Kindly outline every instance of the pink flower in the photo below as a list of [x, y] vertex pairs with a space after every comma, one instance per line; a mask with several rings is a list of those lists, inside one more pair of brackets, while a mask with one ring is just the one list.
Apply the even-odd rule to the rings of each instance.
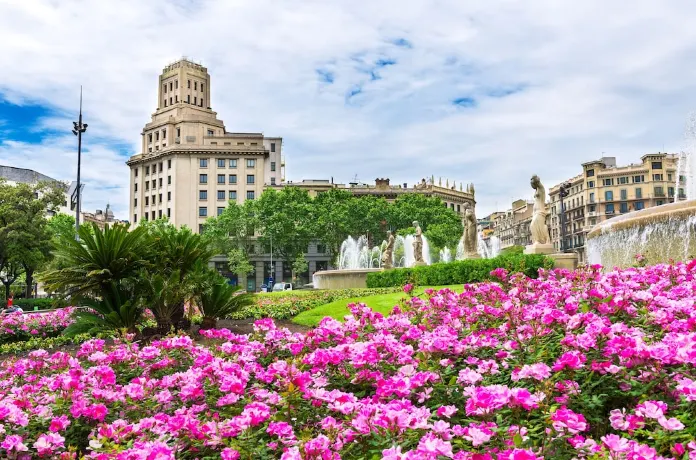
[[221, 454], [221, 458], [224, 460], [236, 460], [240, 458], [240, 453], [236, 450], [230, 448], [226, 448], [222, 450]]
[[15, 451], [16, 452], [24, 452], [28, 451], [28, 447], [22, 442], [23, 438], [18, 435], [8, 435], [5, 439], [0, 446], [7, 450], [9, 452]]
[[565, 353], [559, 357], [552, 367], [553, 372], [558, 372], [563, 370], [567, 368], [573, 370], [581, 369], [586, 361], [585, 355], [578, 351], [571, 351]]
[[403, 291], [407, 294], [411, 293], [413, 289], [413, 285], [409, 283], [409, 284], [404, 285], [403, 290]]
[[583, 415], [574, 412], [566, 407], [562, 407], [552, 414], [551, 419], [553, 423], [552, 424], [555, 430], [562, 433], [566, 431], [571, 434], [575, 434], [587, 430], [587, 425], [586, 420]]
[[665, 419], [667, 418], [663, 416], [658, 419], [658, 423], [664, 428], [669, 431], [678, 431], [684, 429], [684, 424], [676, 418]]
[[611, 451], [616, 452], [626, 452], [629, 448], [629, 441], [626, 439], [621, 437], [614, 434], [610, 434], [601, 438], [601, 440]]
[[453, 415], [459, 410], [454, 406], [448, 405], [450, 406], [441, 406], [437, 411], [438, 416], [443, 417], [449, 418]]
[[51, 421], [49, 428], [50, 432], [57, 432], [65, 430], [69, 426], [71, 422], [66, 415], [63, 415], [59, 417], [54, 417]]

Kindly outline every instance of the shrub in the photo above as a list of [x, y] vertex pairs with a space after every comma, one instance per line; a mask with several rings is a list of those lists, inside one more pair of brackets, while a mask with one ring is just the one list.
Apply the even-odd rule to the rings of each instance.
[[25, 311], [42, 310], [46, 310], [54, 308], [54, 299], [46, 298], [30, 298], [28, 299], [22, 298], [13, 300], [13, 305], [20, 307]]
[[498, 268], [503, 268], [512, 273], [520, 272], [531, 278], [537, 278], [539, 268], [549, 269], [553, 267], [553, 260], [542, 255], [530, 255], [518, 254], [512, 255], [500, 256], [488, 259], [470, 259], [446, 263], [437, 263], [432, 265], [388, 270], [380, 272], [369, 273], [367, 277], [367, 288], [379, 288], [401, 286], [409, 283], [422, 286], [435, 285], [448, 285], [480, 282], [491, 279], [491, 272]]

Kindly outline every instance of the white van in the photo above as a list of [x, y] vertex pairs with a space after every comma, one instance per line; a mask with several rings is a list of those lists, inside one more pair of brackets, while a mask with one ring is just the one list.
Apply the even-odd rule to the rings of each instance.
[[293, 285], [290, 283], [281, 282], [273, 284], [272, 292], [279, 292], [284, 291], [293, 290]]

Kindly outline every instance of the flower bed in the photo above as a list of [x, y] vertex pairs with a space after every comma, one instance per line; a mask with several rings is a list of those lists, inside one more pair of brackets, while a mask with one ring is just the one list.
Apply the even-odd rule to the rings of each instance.
[[273, 294], [269, 295], [257, 294], [255, 304], [247, 307], [232, 315], [231, 319], [245, 319], [249, 318], [258, 319], [264, 318], [283, 319], [288, 319], [300, 313], [337, 300], [397, 292], [400, 288], [381, 288], [377, 289], [346, 289], [307, 291], [299, 291], [302, 293], [294, 293], [290, 291], [286, 294]]
[[72, 315], [74, 308], [64, 308], [45, 313], [24, 313], [18, 312], [0, 316], [0, 344], [26, 340], [37, 337], [54, 337], [58, 335], [69, 325], [73, 322]]
[[635, 459], [680, 458], [696, 454], [696, 310], [696, 263], [599, 273], [595, 270], [543, 273], [535, 280], [497, 270], [501, 282], [467, 286], [462, 295], [445, 290], [426, 299], [415, 298], [386, 318], [361, 305], [353, 308], [354, 318], [342, 323], [329, 319], [305, 335], [276, 329], [270, 319], [257, 322], [255, 335], [241, 337], [224, 330], [205, 332], [206, 345], [197, 345], [188, 337], [172, 337], [144, 347], [126, 343], [107, 348], [102, 340], [87, 341], [76, 355], [38, 351], [23, 359], [5, 360], [0, 367], [1, 456], [56, 456], [72, 447], [92, 458], [147, 459], [241, 458], [326, 459], [350, 458], [511, 460], [590, 458]]

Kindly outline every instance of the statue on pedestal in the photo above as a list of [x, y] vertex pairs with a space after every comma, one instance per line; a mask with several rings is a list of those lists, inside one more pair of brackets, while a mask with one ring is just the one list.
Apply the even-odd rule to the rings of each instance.
[[531, 179], [531, 185], [535, 192], [534, 197], [533, 214], [530, 226], [532, 245], [546, 245], [550, 244], [550, 240], [549, 231], [546, 222], [547, 211], [546, 210], [546, 197], [545, 188], [537, 175], [533, 175]]
[[382, 252], [381, 264], [382, 269], [389, 269], [393, 268], [393, 252], [395, 241], [395, 239], [391, 231], [387, 231], [387, 244], [383, 253]]
[[463, 238], [464, 254], [466, 258], [479, 258], [477, 247], [478, 242], [477, 227], [477, 221], [475, 215], [475, 211], [469, 203], [464, 203], [464, 231]]
[[413, 249], [415, 265], [423, 265], [425, 264], [422, 251], [423, 250], [422, 231], [417, 221], [413, 221], [413, 227], [415, 228], [415, 232], [413, 245]]

